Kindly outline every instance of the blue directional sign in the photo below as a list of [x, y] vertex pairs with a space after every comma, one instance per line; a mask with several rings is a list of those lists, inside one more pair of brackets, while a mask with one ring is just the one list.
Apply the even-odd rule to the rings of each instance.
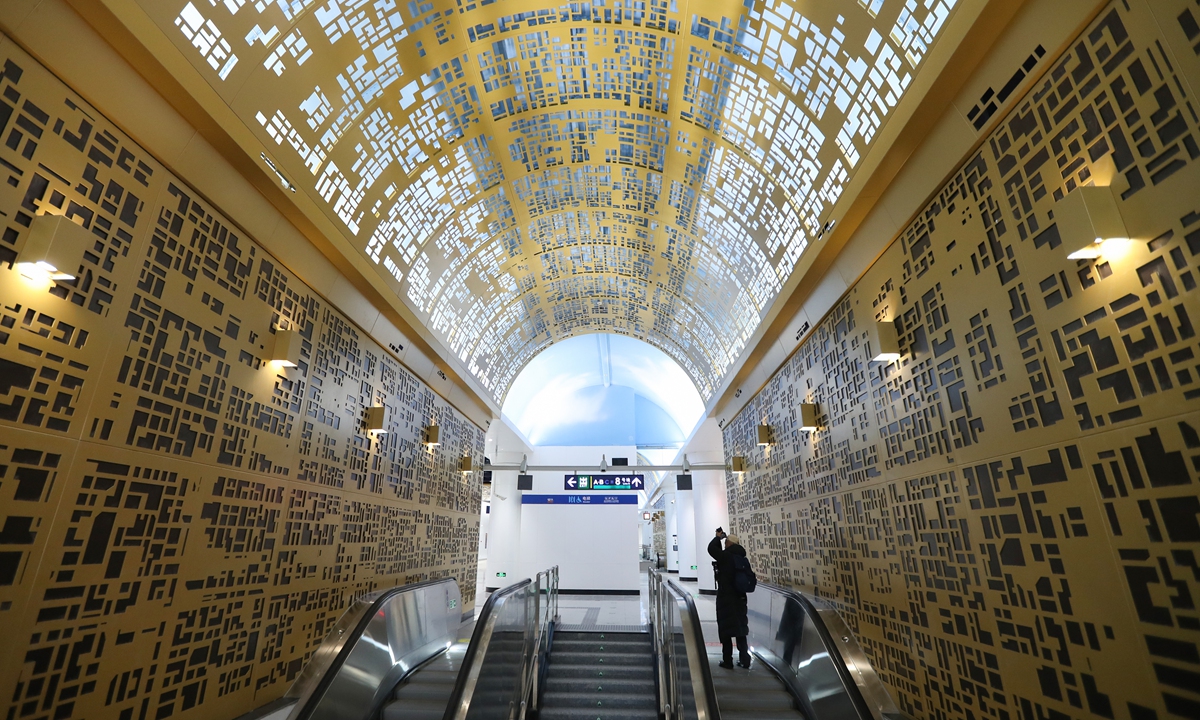
[[569, 490], [633, 491], [645, 489], [644, 475], [638, 474], [610, 474], [598, 475], [566, 474], [564, 482], [564, 489]]
[[547, 504], [570, 505], [637, 505], [639, 501], [637, 496], [633, 495], [578, 494], [531, 494], [527, 493], [522, 495], [522, 504]]

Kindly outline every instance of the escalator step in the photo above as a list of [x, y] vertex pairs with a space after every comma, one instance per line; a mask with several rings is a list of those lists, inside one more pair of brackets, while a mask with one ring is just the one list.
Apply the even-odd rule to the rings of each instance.
[[543, 697], [543, 708], [621, 708], [628, 709], [649, 708], [653, 709], [656, 705], [656, 699], [653, 691], [647, 692], [621, 692], [617, 691], [591, 692], [567, 692], [547, 691]]
[[655, 690], [655, 681], [653, 677], [639, 677], [622, 679], [607, 677], [563, 677], [553, 673], [547, 677], [544, 686], [547, 692], [567, 692], [571, 693], [592, 692], [598, 693], [618, 691], [623, 692], [641, 692], [653, 695]]
[[548, 677], [575, 678], [589, 678], [593, 677], [615, 679], [653, 677], [653, 659], [649, 667], [643, 666], [616, 666], [608, 664], [586, 663], [567, 663], [554, 656], [548, 666]]
[[381, 714], [382, 720], [441, 720], [446, 710], [446, 698], [438, 700], [408, 700], [394, 701], [385, 706]]
[[659, 716], [656, 707], [649, 709], [621, 708], [552, 708], [543, 706], [538, 715], [539, 720], [657, 720]]

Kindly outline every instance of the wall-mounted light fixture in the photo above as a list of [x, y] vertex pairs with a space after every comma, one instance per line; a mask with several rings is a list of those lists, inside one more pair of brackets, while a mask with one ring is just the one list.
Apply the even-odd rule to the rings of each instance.
[[811, 403], [803, 403], [800, 405], [801, 423], [801, 430], [806, 430], [810, 431], [819, 429], [818, 418], [818, 405]]
[[365, 416], [365, 423], [366, 429], [370, 432], [380, 434], [386, 434], [387, 412], [385, 406], [371, 406], [366, 409]]
[[71, 280], [75, 279], [74, 268], [78, 267], [82, 253], [97, 240], [90, 232], [64, 216], [56, 215], [39, 215], [32, 220], [26, 241], [19, 255], [20, 261], [16, 263], [16, 268], [23, 276], [36, 280]]
[[642, 515], [643, 520], [651, 520], [651, 513], [649, 512], [643, 512]]
[[1109, 187], [1077, 187], [1054, 205], [1054, 218], [1060, 237], [1069, 259], [1092, 259], [1100, 257], [1105, 247], [1111, 244], [1121, 244], [1129, 240], [1128, 234], [1113, 192]]
[[431, 424], [425, 428], [422, 441], [427, 447], [434, 447], [440, 445], [440, 430], [439, 426], [435, 424]]
[[298, 367], [300, 359], [302, 344], [302, 338], [296, 330], [276, 330], [274, 346], [270, 357], [271, 363], [280, 367]]
[[877, 322], [876, 327], [878, 342], [877, 352], [871, 360], [881, 362], [893, 362], [901, 358], [901, 354], [897, 330], [894, 322]]
[[768, 446], [774, 444], [772, 429], [770, 425], [764, 424], [759, 424], [756, 429], [757, 435], [757, 444], [760, 446]]
[[733, 456], [731, 459], [731, 471], [735, 473], [744, 473], [746, 470], [746, 462], [744, 456]]
[[459, 467], [460, 472], [465, 473], [470, 473], [473, 469], [473, 462], [471, 456], [464, 456], [460, 458]]

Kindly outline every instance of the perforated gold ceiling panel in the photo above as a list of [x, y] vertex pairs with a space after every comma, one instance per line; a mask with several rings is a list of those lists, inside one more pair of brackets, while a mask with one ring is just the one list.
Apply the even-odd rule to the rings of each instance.
[[917, 72], [958, 0], [727, 1], [611, 0], [561, 3], [472, 0], [137, 0], [262, 141], [282, 183], [314, 198], [411, 307], [498, 400], [527, 360], [557, 338], [593, 331], [622, 332], [650, 342], [680, 362], [707, 400], [742, 351], [810, 243], [819, 238], [849, 178]]

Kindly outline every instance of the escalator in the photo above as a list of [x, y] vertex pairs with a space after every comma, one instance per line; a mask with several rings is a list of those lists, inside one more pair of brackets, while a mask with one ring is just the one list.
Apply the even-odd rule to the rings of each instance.
[[650, 570], [651, 611], [656, 642], [662, 718], [708, 720], [909, 720], [900, 712], [836, 609], [821, 599], [759, 581], [756, 591], [748, 595], [748, 640], [753, 658], [750, 670], [720, 668], [721, 653], [717, 637], [704, 638], [700, 617], [690, 593], [657, 571]]
[[339, 619], [280, 702], [272, 704], [261, 720], [440, 720], [511, 719], [525, 716], [528, 698], [537, 696], [537, 682], [548, 650], [557, 613], [558, 568], [551, 569], [493, 593], [481, 609], [468, 641], [458, 635], [470, 625], [462, 623], [460, 590], [452, 578], [377, 591], [356, 601]]
[[461, 635], [461, 599], [456, 582], [446, 579], [380, 591], [356, 601], [337, 622], [281, 702], [272, 705], [269, 720], [731, 720], [904, 720], [836, 610], [819, 599], [764, 583], [748, 598], [749, 640], [754, 659], [751, 670], [718, 668], [719, 645], [705, 642], [700, 615], [690, 594], [656, 570], [649, 571], [649, 625], [645, 633], [557, 632], [557, 567], [492, 593], [484, 605], [467, 641]]

